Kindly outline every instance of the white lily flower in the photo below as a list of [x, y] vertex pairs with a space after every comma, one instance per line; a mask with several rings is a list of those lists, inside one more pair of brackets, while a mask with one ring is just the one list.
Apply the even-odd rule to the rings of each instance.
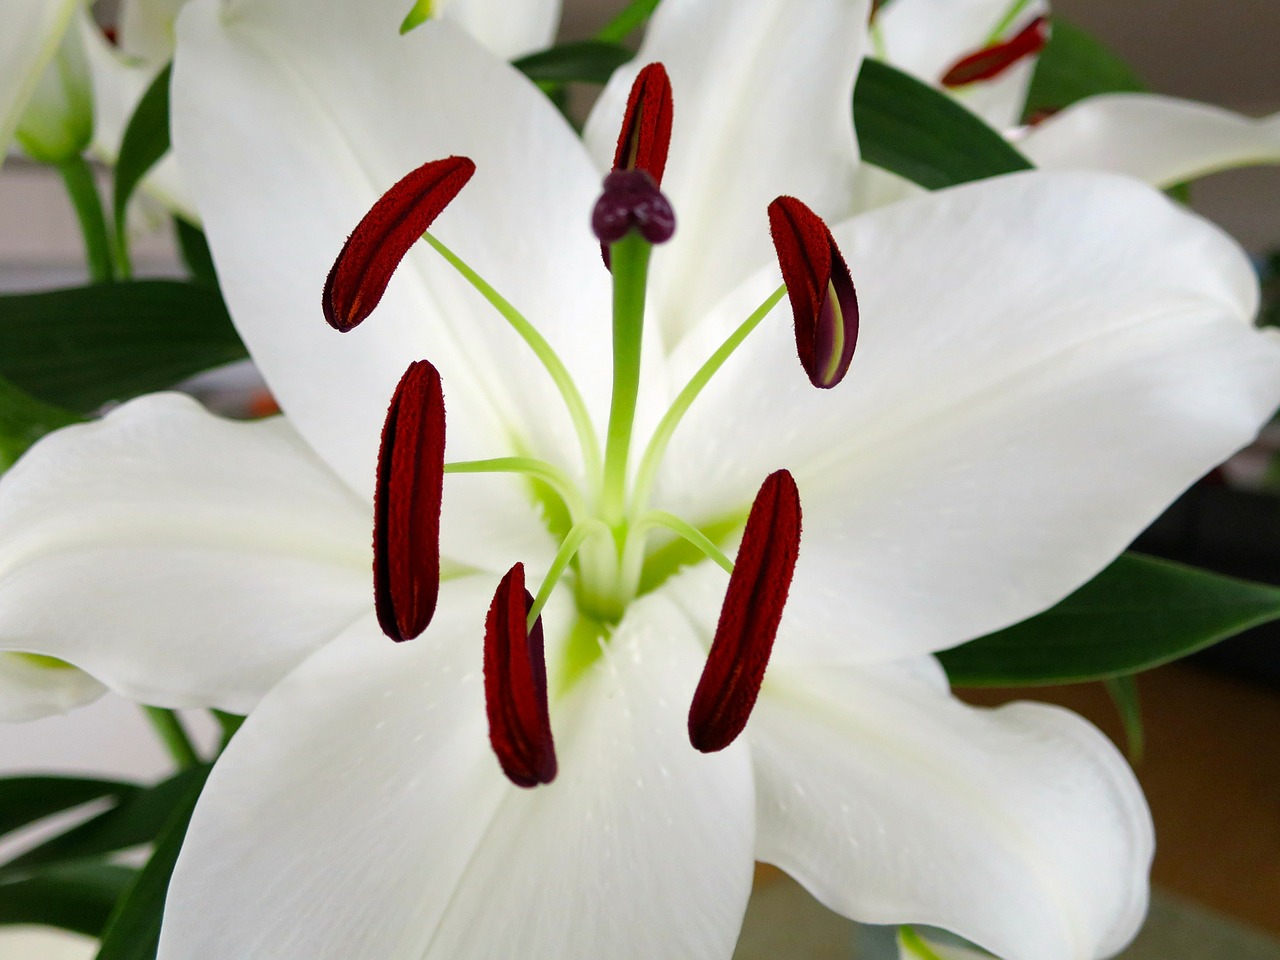
[[[1036, 166], [1051, 169], [1103, 170], [1133, 176], [1164, 189], [1233, 167], [1280, 163], [1280, 114], [1259, 121], [1190, 100], [1150, 94], [1111, 94], [1089, 97], [1025, 129], [1020, 126], [1037, 55], [1029, 48], [996, 65], [994, 76], [951, 88], [954, 96], [997, 129], [1016, 135], [1017, 145]], [[876, 56], [939, 88], [944, 77], [964, 56], [995, 48], [1050, 11], [1046, 0], [888, 0], [875, 20]]]
[[16, 131], [16, 137], [26, 154], [39, 162], [56, 164], [80, 155], [89, 144], [93, 131], [93, 102], [86, 59], [82, 46], [73, 32], [69, 31], [64, 35], [52, 61], [43, 71], [36, 88], [26, 106]]
[[0, 160], [1, 162], [25, 109], [35, 93], [47, 66], [51, 63], [75, 10], [78, 0], [7, 0], [0, 8]]
[[[370, 584], [372, 497], [387, 401], [408, 364], [429, 356], [446, 384], [450, 461], [537, 457], [573, 511], [592, 515], [605, 499], [591, 448], [609, 408], [609, 279], [588, 224], [638, 64], [610, 83], [581, 142], [535, 86], [445, 22], [396, 37], [399, 13], [331, 0], [196, 0], [180, 18], [174, 144], [202, 211], [230, 308], [288, 418], [228, 424], [176, 395], [150, 396], [43, 440], [0, 483], [0, 646], [67, 659], [123, 694], [160, 705], [255, 710], [216, 767], [193, 820], [168, 900], [161, 958], [489, 958], [497, 955], [728, 958], [744, 912], [755, 858], [780, 864], [830, 907], [863, 921], [944, 926], [1013, 960], [1086, 960], [1118, 951], [1142, 921], [1152, 843], [1150, 818], [1132, 772], [1103, 734], [1067, 711], [1031, 703], [980, 711], [953, 699], [932, 652], [1017, 621], [1059, 600], [1097, 572], [1191, 481], [1250, 440], [1280, 399], [1280, 342], [1252, 328], [1258, 289], [1246, 258], [1222, 233], [1134, 182], [1099, 175], [1031, 174], [969, 186], [838, 223], [832, 232], [856, 274], [862, 321], [852, 371], [835, 390], [815, 390], [799, 368], [786, 309], [770, 310], [702, 391], [659, 458], [634, 473], [620, 529], [640, 544], [637, 520], [655, 506], [733, 539], [763, 477], [783, 466], [795, 473], [806, 519], [791, 596], [755, 711], [741, 738], [711, 756], [689, 746], [688, 715], [727, 582], [706, 559], [672, 575], [661, 539], [649, 544], [643, 589], [600, 547], [552, 592], [543, 617], [558, 779], [532, 791], [511, 786], [490, 751], [482, 660], [486, 607], [499, 577], [518, 561], [536, 578], [552, 568], [558, 540], [522, 478], [498, 473], [447, 475], [439, 544], [445, 578], [431, 628], [413, 643], [394, 645], [379, 631]], [[852, 206], [856, 149], [848, 105], [865, 38], [867, 3], [832, 0], [665, 0], [637, 62], [664, 61], [676, 94], [666, 189], [681, 223], [673, 241], [654, 252], [635, 441], [661, 434], [664, 409], [744, 316], [779, 296], [764, 208], [780, 193], [798, 194], [834, 221]], [[412, 252], [369, 321], [342, 337], [320, 322], [320, 288], [351, 227], [405, 170], [447, 154], [470, 156], [477, 170], [432, 235], [518, 307], [559, 357], [594, 427], [581, 436], [559, 388], [477, 288], [434, 250]]]

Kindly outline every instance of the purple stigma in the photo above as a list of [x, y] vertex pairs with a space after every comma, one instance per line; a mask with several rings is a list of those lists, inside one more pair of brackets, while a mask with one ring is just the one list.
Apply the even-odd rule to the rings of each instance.
[[676, 224], [675, 215], [670, 203], [660, 190], [651, 174], [641, 169], [615, 171], [605, 178], [603, 192], [594, 209], [592, 216], [592, 228], [598, 239], [605, 245], [617, 243], [632, 230], [637, 230], [646, 241], [653, 244], [665, 243], [673, 236]]

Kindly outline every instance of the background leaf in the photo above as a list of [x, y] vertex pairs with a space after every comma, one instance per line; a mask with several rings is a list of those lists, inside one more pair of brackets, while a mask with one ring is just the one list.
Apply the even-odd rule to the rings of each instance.
[[1145, 749], [1145, 733], [1136, 676], [1128, 675], [1110, 678], [1104, 681], [1107, 690], [1120, 715], [1126, 738], [1129, 760], [1135, 765], [1141, 762]]
[[21, 882], [0, 884], [0, 924], [35, 924], [56, 927], [95, 937], [100, 936], [122, 894], [134, 883], [137, 873], [134, 868], [104, 864], [90, 864], [57, 868]]
[[1031, 168], [1030, 162], [985, 122], [945, 94], [891, 66], [871, 59], [864, 62], [856, 85], [853, 111], [863, 159], [931, 190]]
[[1085, 31], [1055, 16], [1050, 39], [1038, 60], [1028, 95], [1024, 116], [1030, 119], [1043, 112], [1060, 110], [1084, 98], [1102, 93], [1121, 92], [1145, 92], [1146, 86], [1128, 64]]
[[1127, 553], [1079, 590], [1048, 611], [1019, 624], [938, 654], [953, 684], [960, 686], [1011, 686], [1083, 682], [1133, 674], [1184, 657], [1243, 630], [1280, 617], [1280, 588], [1230, 578], [1174, 563]]
[[0, 374], [39, 399], [82, 413], [90, 413], [106, 402], [124, 400], [140, 394], [169, 387], [188, 376], [248, 356], [218, 292], [206, 286], [178, 281], [150, 280], [81, 286], [40, 293], [0, 296]]
[[607, 82], [615, 70], [632, 59], [634, 53], [615, 43], [590, 40], [563, 44], [516, 60], [513, 64], [535, 82], [548, 83], [582, 82], [602, 85]]
[[124, 132], [115, 169], [114, 196], [113, 208], [119, 249], [123, 253], [127, 248], [126, 216], [129, 202], [141, 181], [170, 148], [169, 108], [169, 91], [172, 66], [166, 66], [155, 78], [139, 102]]
[[7, 380], [0, 378], [0, 472], [7, 470], [29, 447], [46, 434], [61, 427], [80, 421], [80, 417], [72, 412], [36, 399]]
[[137, 784], [102, 779], [53, 776], [26, 776], [0, 778], [0, 837], [49, 816], [103, 798], [122, 800], [131, 796], [141, 789]]

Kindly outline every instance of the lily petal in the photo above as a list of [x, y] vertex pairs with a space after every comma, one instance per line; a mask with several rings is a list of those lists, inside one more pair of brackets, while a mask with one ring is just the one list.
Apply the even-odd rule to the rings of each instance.
[[1089, 960], [1114, 954], [1132, 938], [1146, 913], [1149, 868], [1154, 848], [1152, 822], [1138, 783], [1121, 754], [1103, 734], [1076, 715], [1056, 707], [1021, 702], [994, 711], [970, 708], [910, 671], [894, 668], [854, 669], [825, 666], [779, 668], [769, 674], [750, 732], [758, 786], [758, 858], [784, 868], [831, 909], [867, 923], [926, 923], [951, 930], [1009, 960]]
[[44, 661], [40, 658], [18, 653], [0, 653], [0, 722], [27, 721], [67, 712], [75, 707], [91, 702], [104, 693], [106, 688], [82, 671], [66, 664]]
[[[877, 36], [876, 56], [936, 87], [949, 67], [966, 55], [990, 46], [993, 41], [993, 32], [1011, 6], [1010, 0], [893, 0], [877, 16], [874, 28]], [[1035, 57], [1014, 65], [994, 79], [951, 91], [956, 98], [998, 130], [1008, 129], [1020, 121], [1035, 64]], [[1006, 39], [1035, 18], [1049, 13], [1047, 0], [1033, 0], [1010, 27], [994, 40]]]
[[46, 66], [52, 59], [77, 7], [77, 0], [7, 0], [0, 11], [0, 163], [7, 150], [18, 122], [29, 99], [36, 89]]
[[439, 16], [455, 22], [496, 55], [504, 59], [513, 59], [546, 47], [554, 40], [561, 16], [562, 0], [522, 0], [518, 3], [512, 3], [508, 0], [437, 0], [436, 6], [440, 8]]
[[[503, 319], [433, 251], [421, 244], [406, 258], [379, 307], [377, 321], [340, 337], [322, 321], [317, 298], [347, 235], [388, 187], [428, 159], [460, 154], [476, 161], [477, 175], [431, 230], [528, 317], [557, 350], [593, 409], [607, 409], [608, 370], [597, 361], [608, 349], [609, 282], [588, 224], [600, 180], [578, 138], [544, 95], [514, 69], [494, 58], [452, 24], [435, 19], [403, 37], [397, 32], [403, 9], [335, 0], [246, 0], [228, 8], [216, 2], [191, 3], [181, 15], [173, 92], [175, 151], [200, 207], [232, 316], [283, 408], [318, 453], [357, 490], [371, 494], [380, 426], [393, 388], [409, 362], [429, 358], [450, 388], [451, 459], [478, 459], [519, 452], [575, 468], [573, 428], [551, 381]], [[227, 111], [226, 102], [245, 103], [245, 110]]]
[[179, 394], [144, 396], [117, 409], [102, 421], [58, 431], [38, 443], [0, 482], [0, 649], [48, 655], [75, 664], [117, 692], [143, 702], [166, 706], [213, 706], [243, 714], [308, 652], [340, 632], [371, 607], [370, 511], [314, 455], [282, 418], [247, 424], [220, 420]]
[[[704, 525], [751, 501], [757, 477], [783, 463], [791, 469], [805, 497], [806, 535], [783, 625], [795, 637], [834, 643], [821, 657], [874, 660], [946, 648], [1044, 610], [1098, 572], [1185, 488], [1251, 439], [1280, 401], [1280, 338], [1253, 328], [1258, 281], [1246, 257], [1221, 231], [1134, 181], [1100, 174], [1032, 173], [968, 186], [886, 208], [832, 230], [856, 273], [862, 317], [857, 363], [837, 390], [815, 392], [795, 365], [787, 309], [776, 310], [704, 391], [673, 440], [659, 485], [664, 507]], [[672, 363], [690, 371], [778, 283], [775, 272], [726, 303]]]
[[773, 257], [765, 213], [768, 203], [783, 193], [801, 197], [825, 218], [841, 218], [850, 212], [858, 156], [850, 107], [854, 82], [865, 48], [869, 0], [666, 0], [654, 14], [636, 60], [615, 73], [589, 118], [584, 137], [601, 170], [610, 169], [631, 85], [643, 65], [662, 61], [670, 76], [674, 97], [674, 125], [663, 189], [673, 204], [680, 225], [673, 241], [654, 260], [650, 300], [668, 346], [676, 342], [724, 294]]
[[[171, 887], [159, 954], [160, 960], [271, 956], [277, 960], [359, 956], [393, 960], [487, 960], [497, 957], [576, 956], [644, 960], [660, 956], [720, 960], [730, 955], [749, 893], [753, 821], [749, 759], [741, 745], [708, 759], [685, 742], [683, 709], [698, 674], [698, 652], [678, 614], [661, 601], [631, 612], [589, 674], [551, 706], [561, 767], [555, 783], [527, 792], [507, 782], [489, 748], [483, 699], [482, 635], [492, 580], [470, 578], [445, 584], [433, 628], [412, 644], [389, 644], [371, 617], [308, 661], [266, 698], [223, 755], [200, 800]], [[563, 634], [568, 605], [554, 600], [546, 619]]]
[[1154, 95], [1110, 94], [1087, 98], [1029, 129], [1018, 145], [1037, 166], [1047, 168], [1104, 170], [1134, 176], [1158, 187], [1168, 187], [1234, 167], [1280, 163], [1280, 113], [1258, 121], [1208, 104]]

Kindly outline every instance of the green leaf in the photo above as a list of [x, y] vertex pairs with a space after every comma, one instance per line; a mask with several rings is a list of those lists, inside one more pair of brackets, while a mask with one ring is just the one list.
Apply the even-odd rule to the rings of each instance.
[[1127, 63], [1082, 29], [1055, 17], [1049, 42], [1039, 57], [1028, 94], [1024, 116], [1030, 118], [1041, 112], [1059, 110], [1089, 96], [1114, 92], [1145, 92], [1146, 86]]
[[597, 34], [598, 40], [617, 42], [622, 41], [634, 31], [644, 25], [656, 9], [661, 0], [631, 0], [631, 2], [604, 27]]
[[172, 70], [170, 65], [160, 71], [140, 100], [124, 132], [115, 168], [114, 199], [113, 208], [119, 249], [123, 254], [127, 247], [126, 216], [129, 202], [141, 180], [170, 149], [169, 108], [169, 89]]
[[51, 864], [86, 860], [153, 842], [194, 789], [198, 790], [207, 774], [201, 767], [184, 771], [154, 787], [137, 790], [121, 798], [116, 806], [60, 835], [54, 837], [0, 866], [0, 880], [27, 874]]
[[400, 35], [405, 35], [424, 23], [431, 18], [433, 12], [434, 0], [415, 0], [413, 6], [407, 14], [401, 24], [399, 29]]
[[0, 472], [7, 470], [29, 447], [46, 434], [56, 429], [80, 421], [80, 417], [70, 411], [40, 401], [8, 381], [0, 377]]
[[1031, 168], [1029, 161], [999, 134], [973, 113], [943, 93], [889, 65], [868, 58], [861, 69], [854, 95], [854, 117], [863, 159], [931, 190]]
[[192, 282], [217, 289], [219, 285], [211, 252], [205, 235], [202, 230], [179, 217], [173, 217], [175, 232], [182, 258], [190, 273]]
[[110, 780], [53, 776], [21, 776], [0, 779], [0, 837], [49, 816], [103, 798], [122, 800], [131, 796], [141, 788], [136, 784]]
[[49, 292], [0, 296], [0, 374], [39, 399], [85, 414], [104, 404], [171, 386], [189, 375], [248, 356], [218, 292], [202, 285], [175, 281], [147, 280], [73, 287]]
[[1108, 678], [1104, 683], [1120, 715], [1126, 737], [1128, 755], [1132, 764], [1141, 763], [1145, 748], [1145, 734], [1138, 688], [1135, 675]]
[[95, 937], [100, 936], [121, 896], [135, 880], [138, 871], [128, 867], [104, 864], [82, 864], [54, 869], [20, 882], [0, 884], [0, 925], [32, 924], [56, 927]]
[[953, 684], [960, 686], [1009, 686], [1085, 682], [1137, 673], [1186, 656], [1251, 627], [1280, 618], [1280, 588], [1234, 579], [1183, 565], [1130, 553], [1121, 557], [1101, 574], [1050, 610], [1014, 626], [939, 654]]
[[635, 54], [615, 43], [593, 40], [562, 44], [516, 60], [513, 64], [534, 82], [545, 83], [579, 82], [597, 84], [605, 84], [616, 69], [631, 60]]
[[203, 767], [190, 772], [200, 774], [189, 787], [187, 796], [176, 806], [170, 819], [158, 839], [152, 857], [117, 907], [106, 927], [97, 960], [153, 960], [158, 945], [162, 913], [170, 879], [193, 812], [209, 768]]

